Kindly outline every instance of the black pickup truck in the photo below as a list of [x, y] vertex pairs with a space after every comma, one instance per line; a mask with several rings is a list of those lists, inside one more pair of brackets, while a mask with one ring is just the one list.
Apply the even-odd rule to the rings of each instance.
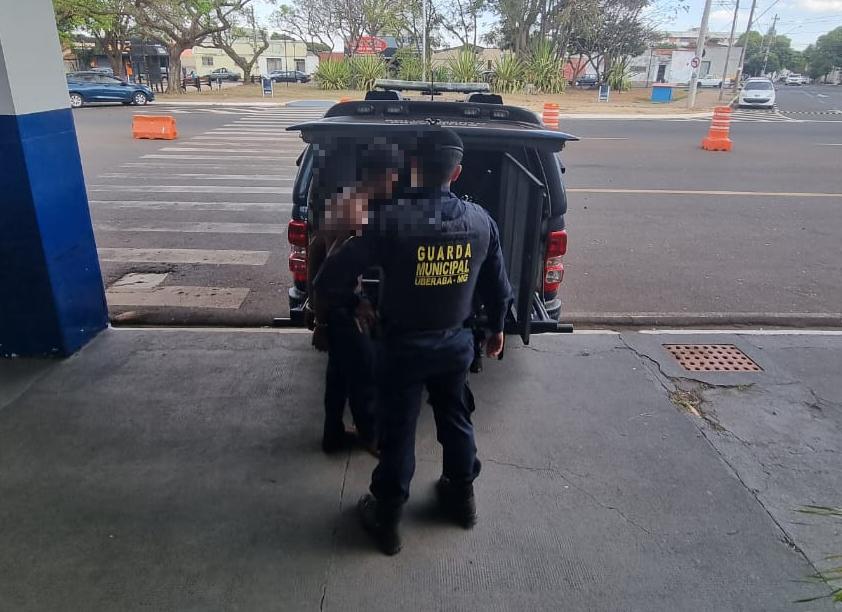
[[[507, 318], [506, 333], [517, 333], [528, 344], [530, 333], [571, 330], [571, 326], [559, 324], [561, 309], [560, 289], [564, 270], [562, 260], [567, 248], [565, 221], [567, 201], [563, 180], [564, 169], [558, 154], [574, 136], [546, 128], [534, 113], [521, 108], [503, 105], [499, 95], [472, 92], [472, 84], [431, 86], [427, 83], [387, 85], [384, 91], [370, 91], [365, 100], [340, 103], [330, 108], [323, 118], [291, 126], [289, 130], [298, 130], [307, 145], [298, 160], [298, 171], [293, 190], [293, 207], [288, 229], [290, 247], [289, 264], [294, 283], [289, 290], [290, 319], [294, 323], [302, 323], [306, 298], [307, 247], [319, 200], [313, 197], [314, 145], [321, 151], [340, 150], [350, 158], [376, 138], [395, 142], [423, 131], [448, 127], [460, 134], [465, 146], [462, 175], [451, 187], [455, 194], [478, 203], [487, 209], [500, 227], [501, 242], [510, 280], [515, 292], [515, 301]], [[469, 90], [464, 101], [406, 100], [398, 91], [414, 90], [433, 95], [461, 88]], [[487, 84], [479, 83], [475, 89], [487, 88]]]

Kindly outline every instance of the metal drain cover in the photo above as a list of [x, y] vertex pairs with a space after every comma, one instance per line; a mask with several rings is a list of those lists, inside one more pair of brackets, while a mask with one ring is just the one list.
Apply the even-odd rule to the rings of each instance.
[[762, 368], [736, 346], [728, 344], [666, 344], [662, 346], [678, 360], [679, 364], [686, 370], [691, 371], [732, 372], [753, 372], [762, 371]]

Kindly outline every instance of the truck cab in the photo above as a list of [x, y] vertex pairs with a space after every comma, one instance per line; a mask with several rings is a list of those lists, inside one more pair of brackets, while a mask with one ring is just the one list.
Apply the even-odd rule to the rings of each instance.
[[[307, 295], [307, 247], [321, 200], [313, 195], [319, 186], [313, 184], [319, 162], [326, 153], [342, 151], [341, 157], [352, 161], [358, 151], [375, 141], [398, 144], [410, 141], [426, 131], [447, 128], [455, 130], [464, 141], [463, 172], [451, 189], [459, 197], [481, 204], [498, 223], [504, 257], [515, 298], [506, 322], [506, 333], [518, 334], [527, 344], [531, 333], [570, 331], [572, 327], [558, 323], [562, 318], [563, 259], [568, 245], [565, 218], [567, 200], [563, 179], [564, 168], [558, 155], [567, 142], [578, 140], [575, 136], [546, 128], [534, 112], [503, 104], [499, 96], [487, 93], [487, 84], [437, 84], [386, 81], [377, 83], [384, 90], [369, 92], [365, 100], [339, 103], [330, 108], [323, 118], [295, 125], [287, 129], [300, 131], [306, 147], [298, 160], [298, 171], [293, 190], [293, 209], [287, 232], [290, 245], [289, 266], [294, 281], [289, 291], [290, 321], [303, 324]], [[404, 98], [402, 92], [409, 90], [433, 97], [445, 93], [468, 93], [464, 100], [455, 101]], [[369, 277], [365, 287], [376, 292], [377, 278]]]

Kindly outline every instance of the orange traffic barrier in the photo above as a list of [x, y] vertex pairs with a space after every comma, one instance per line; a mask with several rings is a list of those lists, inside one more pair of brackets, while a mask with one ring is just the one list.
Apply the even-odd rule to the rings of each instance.
[[559, 129], [559, 105], [555, 103], [544, 103], [542, 120], [545, 126], [552, 129]]
[[341, 99], [340, 97], [339, 103], [343, 103], [351, 101], [351, 98], [349, 97], [342, 97]]
[[701, 145], [704, 150], [715, 151], [732, 151], [732, 142], [729, 136], [730, 128], [730, 119], [731, 107], [727, 106], [719, 106], [714, 108], [714, 113], [708, 134], [703, 140]]
[[177, 138], [176, 123], [174, 117], [170, 116], [134, 115], [132, 125], [132, 136], [136, 139], [159, 139], [172, 140]]

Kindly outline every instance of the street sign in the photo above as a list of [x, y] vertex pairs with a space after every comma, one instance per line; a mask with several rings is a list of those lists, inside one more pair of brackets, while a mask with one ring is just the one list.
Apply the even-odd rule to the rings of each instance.
[[265, 97], [269, 96], [273, 97], [274, 93], [273, 88], [273, 83], [272, 78], [262, 77], [262, 82], [263, 96]]
[[598, 102], [607, 102], [609, 98], [610, 90], [610, 86], [607, 84], [602, 84], [599, 88], [598, 98]]
[[388, 48], [388, 44], [383, 40], [379, 38], [371, 36], [361, 36], [357, 41], [353, 51], [357, 54], [366, 55], [373, 55], [381, 53]]
[[701, 58], [697, 56], [693, 57], [690, 63], [691, 67], [695, 69], [699, 67], [701, 62]]

